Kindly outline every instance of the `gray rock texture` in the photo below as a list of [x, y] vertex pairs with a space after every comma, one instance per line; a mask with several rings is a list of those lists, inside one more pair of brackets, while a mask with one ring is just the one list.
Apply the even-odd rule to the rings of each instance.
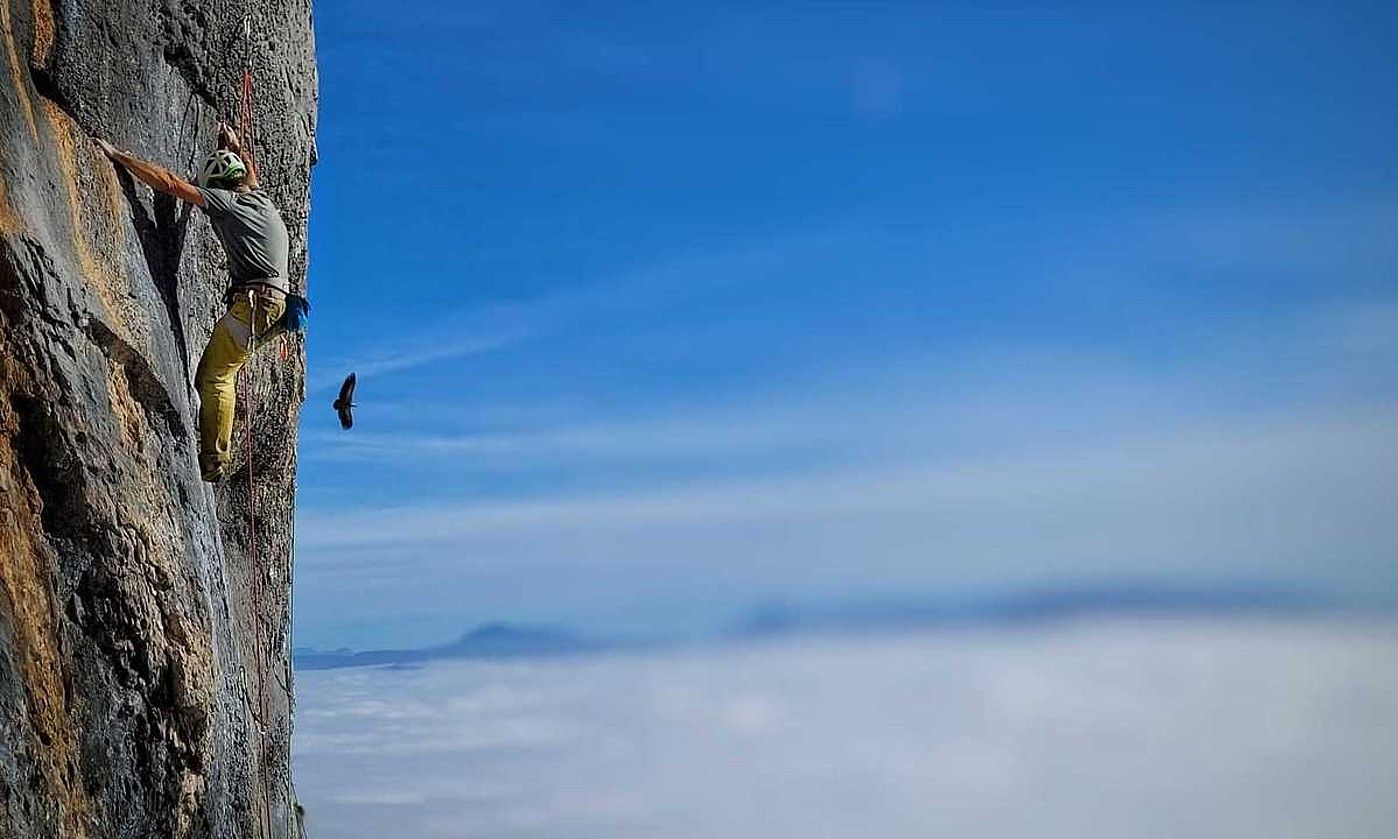
[[0, 837], [296, 836], [300, 829], [289, 766], [291, 722], [290, 591], [297, 415], [303, 397], [304, 353], [299, 339], [287, 337], [260, 353], [240, 385], [240, 411], [252, 405], [252, 479], [242, 417], [234, 433], [241, 474], [215, 489], [199, 482], [192, 372], [221, 307], [227, 279], [222, 252], [200, 212], [153, 194], [95, 153], [89, 138], [104, 136], [123, 149], [191, 175], [214, 145], [218, 118], [236, 118], [243, 66], [253, 69], [257, 159], [293, 235], [293, 283], [304, 290], [309, 169], [314, 161], [315, 73], [309, 0], [0, 0]]

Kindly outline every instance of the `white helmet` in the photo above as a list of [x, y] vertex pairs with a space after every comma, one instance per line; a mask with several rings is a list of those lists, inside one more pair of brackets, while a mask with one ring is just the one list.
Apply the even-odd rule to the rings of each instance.
[[198, 185], [202, 187], [212, 186], [217, 187], [237, 186], [247, 174], [247, 169], [241, 158], [234, 152], [227, 150], [218, 150], [209, 157], [197, 179]]

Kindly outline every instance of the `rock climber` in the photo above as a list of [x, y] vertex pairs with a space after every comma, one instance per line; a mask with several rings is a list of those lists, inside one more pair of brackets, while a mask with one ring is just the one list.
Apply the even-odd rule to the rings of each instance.
[[204, 481], [219, 482], [231, 471], [231, 440], [236, 402], [236, 375], [258, 345], [272, 333], [286, 309], [289, 288], [289, 239], [286, 225], [270, 197], [260, 187], [255, 161], [250, 166], [237, 132], [231, 126], [220, 124], [219, 148], [209, 157], [194, 184], [163, 167], [118, 150], [103, 138], [93, 141], [107, 157], [156, 190], [199, 207], [205, 212], [226, 252], [232, 281], [225, 299], [228, 309], [216, 324], [201, 357], [194, 381], [200, 397], [200, 469]]

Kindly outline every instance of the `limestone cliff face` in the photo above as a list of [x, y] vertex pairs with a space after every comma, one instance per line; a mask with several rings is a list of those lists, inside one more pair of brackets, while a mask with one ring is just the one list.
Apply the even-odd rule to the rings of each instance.
[[304, 289], [307, 183], [314, 156], [315, 75], [308, 0], [0, 0], [0, 837], [288, 836], [299, 830], [289, 768], [291, 697], [289, 591], [297, 415], [303, 394], [304, 354], [298, 339], [262, 352], [240, 386], [240, 408], [254, 402], [252, 497], [240, 418], [235, 435], [240, 475], [214, 490], [198, 480], [193, 368], [217, 316], [227, 281], [222, 252], [201, 213], [152, 194], [92, 151], [93, 137], [190, 174], [213, 146], [217, 119], [236, 117], [242, 68], [252, 64], [259, 166], [293, 234], [293, 282]]

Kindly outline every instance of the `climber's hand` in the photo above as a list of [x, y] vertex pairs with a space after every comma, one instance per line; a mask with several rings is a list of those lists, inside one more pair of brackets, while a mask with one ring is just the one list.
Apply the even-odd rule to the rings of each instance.
[[111, 143], [101, 138], [93, 138], [93, 143], [103, 155], [110, 159], [115, 160], [119, 152]]
[[241, 148], [240, 139], [235, 129], [226, 123], [219, 122], [219, 141], [220, 147], [232, 150], [236, 152]]

